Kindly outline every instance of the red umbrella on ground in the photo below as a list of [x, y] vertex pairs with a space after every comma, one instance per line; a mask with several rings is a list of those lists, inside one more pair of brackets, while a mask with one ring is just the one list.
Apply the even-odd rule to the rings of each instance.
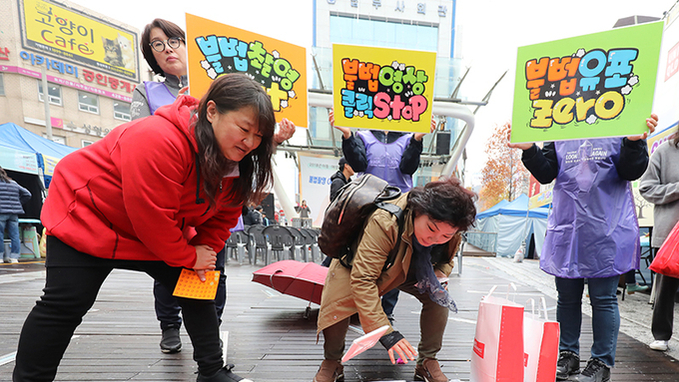
[[282, 293], [300, 298], [320, 305], [322, 292], [328, 269], [316, 263], [306, 263], [293, 260], [284, 260], [273, 263], [253, 272], [253, 281], [272, 288]]

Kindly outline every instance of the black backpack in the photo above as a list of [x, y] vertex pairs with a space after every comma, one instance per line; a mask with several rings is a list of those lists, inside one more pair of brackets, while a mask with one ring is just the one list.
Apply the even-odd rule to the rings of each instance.
[[401, 194], [400, 189], [371, 174], [365, 174], [360, 177], [348, 183], [340, 189], [339, 194], [326, 210], [318, 242], [319, 247], [324, 254], [330, 257], [342, 259], [342, 265], [349, 266], [353, 257], [350, 247], [356, 240], [367, 218], [378, 208], [386, 210], [398, 218], [399, 226], [398, 242], [391, 252], [384, 269], [389, 267], [399, 246], [401, 238], [402, 217], [403, 213], [402, 209], [394, 204], [385, 202], [398, 198]]

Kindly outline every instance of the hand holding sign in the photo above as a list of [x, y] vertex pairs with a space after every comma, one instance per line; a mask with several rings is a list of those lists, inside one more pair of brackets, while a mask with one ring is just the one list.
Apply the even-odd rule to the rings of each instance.
[[658, 124], [658, 116], [652, 113], [650, 117], [646, 119], [646, 124], [649, 129], [650, 130], [644, 133], [640, 135], [630, 136], [626, 138], [631, 141], [635, 141], [645, 139], [654, 132]]

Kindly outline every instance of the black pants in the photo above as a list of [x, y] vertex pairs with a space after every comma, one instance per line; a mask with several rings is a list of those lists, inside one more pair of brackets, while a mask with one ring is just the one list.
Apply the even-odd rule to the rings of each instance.
[[[181, 309], [175, 297], [158, 280], [155, 280], [153, 290], [155, 301], [155, 309], [157, 318], [163, 331], [169, 328], [180, 328], [182, 321], [180, 315]], [[226, 246], [221, 251], [217, 253], [216, 266], [216, 270], [220, 270], [220, 278], [216, 296], [214, 301], [217, 314], [220, 323], [226, 300], [226, 276], [224, 272], [225, 260], [225, 252]]]
[[652, 317], [652, 333], [655, 340], [668, 340], [672, 337], [673, 327], [674, 301], [679, 285], [679, 279], [659, 274], [657, 274], [656, 279], [657, 284], [656, 286], [657, 290]]
[[[169, 289], [174, 288], [182, 268], [172, 267], [161, 261], [141, 261], [101, 259], [75, 250], [54, 237], [47, 236], [47, 277], [43, 295], [26, 319], [20, 335], [13, 377], [13, 382], [53, 381], [59, 364], [75, 330], [88, 310], [92, 307], [102, 284], [114, 268], [144, 271]], [[219, 331], [218, 322], [213, 300], [176, 299], [182, 308], [185, 326], [194, 348], [194, 359], [198, 364], [198, 371], [204, 375], [210, 375], [216, 372], [223, 366], [222, 353], [219, 343]]]

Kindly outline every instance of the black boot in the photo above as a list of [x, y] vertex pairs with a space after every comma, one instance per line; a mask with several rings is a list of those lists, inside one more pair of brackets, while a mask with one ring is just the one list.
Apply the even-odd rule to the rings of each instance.
[[232, 364], [228, 364], [223, 368], [216, 373], [210, 376], [205, 376], [199, 373], [197, 378], [197, 382], [252, 382], [250, 379], [246, 379], [237, 375], [231, 371], [235, 366]]
[[579, 364], [580, 362], [579, 355], [571, 351], [564, 350], [560, 352], [559, 357], [557, 364], [556, 380], [567, 380], [570, 375], [576, 374], [579, 370]]
[[169, 354], [180, 352], [182, 347], [182, 344], [179, 333], [179, 328], [171, 327], [162, 331], [162, 338], [160, 344], [161, 351], [164, 353], [171, 353]]

